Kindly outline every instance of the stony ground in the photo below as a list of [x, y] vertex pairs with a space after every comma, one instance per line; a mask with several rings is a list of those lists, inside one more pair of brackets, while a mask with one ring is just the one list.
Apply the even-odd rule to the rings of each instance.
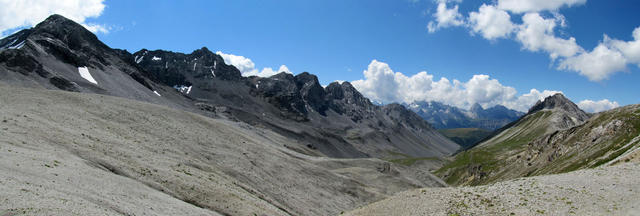
[[613, 166], [608, 166], [562, 174], [517, 179], [488, 185], [472, 187], [427, 188], [404, 192], [392, 197], [355, 210], [345, 215], [640, 215], [640, 163], [631, 162]]
[[379, 159], [334, 159], [304, 155], [286, 147], [295, 145], [294, 141], [270, 131], [252, 127], [244, 123], [210, 118], [161, 106], [102, 95], [15, 88], [0, 85], [0, 215], [262, 215], [334, 215], [389, 196], [397, 192], [417, 188], [443, 185], [429, 172], [422, 173], [414, 172]]

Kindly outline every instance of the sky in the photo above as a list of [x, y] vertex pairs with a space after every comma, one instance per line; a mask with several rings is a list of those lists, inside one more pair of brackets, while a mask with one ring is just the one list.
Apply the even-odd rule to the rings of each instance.
[[58, 13], [83, 25], [109, 46], [134, 52], [144, 48], [152, 50], [159, 49], [188, 53], [205, 46], [221, 55], [225, 60], [239, 68], [244, 75], [268, 76], [281, 71], [297, 74], [306, 71], [316, 75], [324, 86], [334, 81], [348, 81], [371, 100], [382, 103], [408, 103], [419, 100], [437, 101], [463, 108], [479, 103], [486, 108], [499, 104], [522, 112], [544, 97], [561, 92], [586, 111], [597, 112], [624, 105], [640, 103], [640, 19], [640, 1], [575, 0], [347, 0], [310, 1], [306, 0], [239, 0], [235, 1], [213, 0], [172, 1], [164, 0], [75, 0], [59, 1], [37, 0], [0, 0], [0, 34], [6, 36], [20, 29], [33, 26], [51, 14]]

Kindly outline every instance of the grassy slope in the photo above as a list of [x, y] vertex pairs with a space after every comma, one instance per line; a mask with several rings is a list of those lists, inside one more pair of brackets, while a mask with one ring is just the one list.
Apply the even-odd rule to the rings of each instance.
[[557, 132], [547, 130], [547, 121], [551, 113], [547, 111], [539, 112], [523, 119], [511, 128], [504, 131], [497, 136], [468, 151], [462, 152], [455, 156], [454, 160], [436, 172], [440, 176], [449, 184], [458, 185], [475, 185], [488, 183], [525, 176], [557, 173], [561, 173], [583, 168], [595, 167], [615, 159], [627, 151], [636, 149], [640, 144], [639, 139], [632, 141], [640, 132], [640, 105], [633, 105], [597, 114], [583, 125]]
[[437, 130], [446, 137], [459, 144], [465, 149], [467, 149], [473, 146], [478, 142], [490, 135], [492, 132], [488, 130], [477, 128], [457, 128], [453, 129], [443, 129]]
[[[503, 157], [521, 151], [523, 146], [531, 140], [542, 135], [546, 132], [547, 124], [546, 124], [552, 113], [548, 111], [541, 111], [526, 117], [513, 124], [515, 125], [478, 146], [469, 150], [457, 154], [452, 162], [439, 169], [436, 174], [440, 176], [448, 183], [453, 185], [470, 184], [478, 184], [486, 182], [488, 180], [474, 178], [468, 174], [469, 166], [474, 167], [479, 172], [490, 173], [499, 168], [505, 166]], [[499, 176], [489, 176], [493, 179], [499, 179]]]

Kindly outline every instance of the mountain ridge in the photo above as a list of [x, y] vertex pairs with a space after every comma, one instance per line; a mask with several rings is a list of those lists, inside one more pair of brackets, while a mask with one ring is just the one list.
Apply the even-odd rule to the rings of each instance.
[[468, 128], [479, 128], [489, 130], [495, 130], [511, 122], [516, 120], [525, 113], [509, 109], [501, 105], [498, 105], [485, 109], [481, 105], [476, 103], [468, 110], [434, 101], [416, 101], [409, 104], [403, 104], [408, 108], [415, 112], [426, 120], [436, 128], [441, 129]]
[[[204, 47], [188, 54], [159, 50], [152, 51], [144, 49], [134, 53], [108, 47], [80, 25], [59, 15], [53, 15], [31, 29], [24, 30], [1, 41], [0, 48], [17, 43], [24, 43], [18, 48], [0, 50], [0, 82], [10, 85], [102, 94], [110, 95], [159, 104], [208, 116], [246, 122], [254, 126], [267, 128], [298, 139], [301, 144], [292, 148], [305, 154], [347, 158], [356, 157], [397, 157], [393, 152], [419, 157], [441, 157], [452, 154], [460, 147], [438, 133], [427, 123], [399, 107], [392, 106], [382, 107], [375, 106], [348, 83], [330, 84], [326, 89], [319, 85], [317, 77], [306, 72], [295, 76], [281, 72], [271, 77], [242, 77], [238, 69], [225, 63], [223, 58]], [[15, 38], [25, 40], [14, 43]]]

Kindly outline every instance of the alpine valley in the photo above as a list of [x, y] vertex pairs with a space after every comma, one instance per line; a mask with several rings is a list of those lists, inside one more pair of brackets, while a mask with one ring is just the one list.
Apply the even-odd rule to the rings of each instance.
[[305, 72], [294, 75], [284, 72], [268, 77], [242, 76], [239, 70], [205, 47], [189, 53], [143, 49], [133, 53], [109, 47], [81, 25], [60, 15], [53, 15], [34, 27], [17, 32], [0, 40], [0, 195], [0, 215], [416, 215], [529, 215], [548, 214], [552, 215], [591, 214], [638, 215], [640, 165], [640, 105], [631, 105], [589, 115], [562, 94], [556, 94], [538, 102], [525, 114], [499, 106], [487, 108], [477, 105], [465, 110], [436, 102], [375, 105], [348, 82], [333, 82], [323, 88], [315, 75]]

